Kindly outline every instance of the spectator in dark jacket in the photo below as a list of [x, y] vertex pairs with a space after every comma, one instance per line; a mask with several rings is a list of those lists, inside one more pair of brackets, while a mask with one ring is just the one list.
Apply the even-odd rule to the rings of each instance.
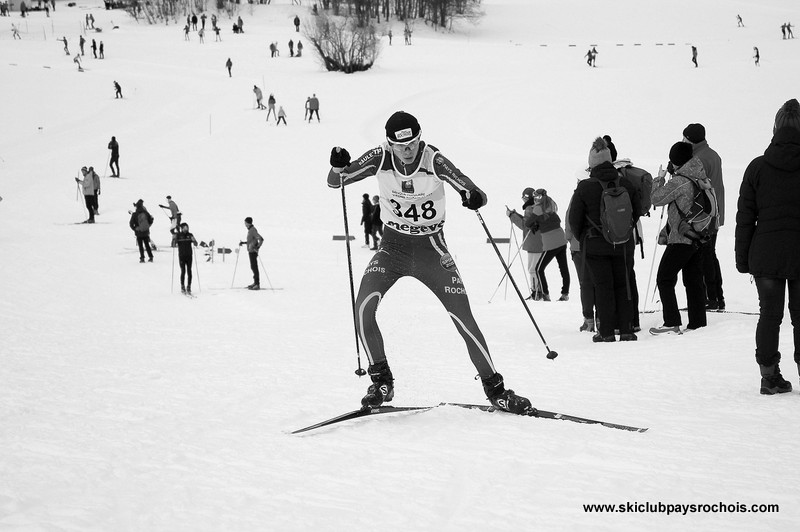
[[373, 240], [374, 244], [372, 249], [377, 249], [377, 238], [372, 233], [372, 203], [368, 193], [364, 193], [362, 196], [362, 217], [360, 223], [364, 226], [365, 243], [365, 247], [370, 247], [370, 236], [373, 236]]
[[530, 220], [533, 216], [533, 208], [535, 201], [533, 188], [527, 186], [522, 193], [522, 206], [523, 214], [517, 213], [516, 210], [507, 209], [506, 214], [515, 226], [523, 231], [523, 236], [521, 248], [528, 253], [528, 262], [527, 267], [530, 277], [531, 296], [527, 299], [538, 301], [542, 299], [543, 294], [536, 268], [540, 257], [544, 253], [541, 233], [532, 230], [531, 226], [525, 223], [526, 220]]
[[135, 233], [140, 255], [140, 263], [145, 262], [144, 257], [144, 253], [146, 249], [149, 258], [149, 262], [153, 262], [153, 255], [150, 243], [150, 227], [154, 220], [143, 204], [143, 200], [139, 199], [134, 205], [136, 208], [132, 214], [130, 219], [129, 226]]
[[756, 330], [756, 358], [762, 376], [760, 394], [770, 394], [790, 392], [793, 386], [782, 377], [779, 367], [781, 355], [778, 350], [780, 327], [784, 313], [786, 292], [788, 287], [788, 308], [794, 330], [794, 359], [800, 371], [800, 247], [797, 242], [800, 237], [800, 104], [795, 98], [786, 102], [776, 114], [772, 141], [762, 156], [755, 158], [746, 168], [739, 193], [735, 233], [735, 258], [737, 271], [754, 276], [759, 298], [760, 314]]
[[377, 251], [379, 239], [377, 239], [378, 235], [383, 236], [383, 223], [381, 217], [380, 199], [378, 195], [374, 195], [372, 199], [373, 204], [372, 209], [371, 217], [372, 229], [371, 234], [375, 245], [372, 249]]
[[611, 155], [604, 140], [598, 137], [594, 142], [589, 153], [589, 178], [579, 182], [571, 201], [569, 209], [569, 226], [581, 244], [581, 249], [585, 256], [585, 264], [591, 276], [595, 289], [598, 331], [593, 337], [594, 342], [615, 342], [615, 324], [619, 324], [621, 341], [634, 341], [638, 339], [632, 331], [633, 309], [627, 265], [632, 259], [635, 244], [633, 238], [620, 245], [612, 245], [594, 228], [601, 226], [600, 215], [602, 193], [615, 179], [628, 191], [633, 211], [632, 224], [635, 224], [641, 211], [641, 200], [638, 188], [625, 177], [621, 177], [611, 162]]

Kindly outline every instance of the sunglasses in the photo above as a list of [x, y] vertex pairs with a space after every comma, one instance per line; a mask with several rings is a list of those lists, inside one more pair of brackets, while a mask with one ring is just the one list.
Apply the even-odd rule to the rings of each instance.
[[402, 148], [407, 147], [412, 147], [417, 144], [420, 140], [420, 134], [411, 139], [407, 141], [396, 141], [392, 140], [387, 137], [387, 141], [389, 145], [393, 147], [397, 146]]

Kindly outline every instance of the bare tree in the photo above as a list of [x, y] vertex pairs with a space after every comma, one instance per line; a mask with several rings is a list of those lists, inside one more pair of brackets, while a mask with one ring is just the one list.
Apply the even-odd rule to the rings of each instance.
[[339, 71], [347, 73], [365, 71], [372, 67], [380, 52], [380, 41], [374, 24], [369, 24], [359, 27], [358, 18], [329, 16], [325, 14], [320, 14], [304, 24], [304, 34], [311, 43], [328, 71]]

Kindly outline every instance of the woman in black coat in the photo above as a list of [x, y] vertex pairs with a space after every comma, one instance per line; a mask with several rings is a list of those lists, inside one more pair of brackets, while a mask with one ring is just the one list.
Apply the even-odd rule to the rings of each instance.
[[597, 334], [593, 336], [593, 342], [612, 342], [616, 340], [614, 332], [618, 324], [621, 342], [638, 340], [632, 329], [634, 309], [628, 272], [633, 260], [634, 239], [616, 246], [608, 243], [595, 227], [600, 227], [601, 203], [604, 188], [608, 188], [617, 178], [620, 185], [627, 189], [631, 201], [633, 216], [631, 222], [633, 228], [641, 210], [641, 198], [638, 190], [626, 177], [622, 177], [611, 163], [611, 155], [604, 140], [598, 137], [590, 150], [588, 161], [590, 169], [589, 178], [579, 182], [570, 203], [568, 222], [575, 236], [581, 243], [581, 252], [585, 254], [585, 263], [594, 284], [597, 315], [599, 323]]
[[794, 329], [794, 358], [800, 369], [800, 103], [794, 99], [785, 103], [776, 115], [772, 141], [762, 156], [755, 158], [745, 171], [739, 194], [735, 234], [735, 257], [737, 270], [742, 273], [748, 273], [754, 276], [759, 298], [760, 315], [756, 330], [756, 358], [762, 375], [760, 393], [769, 395], [791, 391], [792, 387], [780, 374], [779, 333], [785, 306], [785, 295], [788, 287], [788, 307]]

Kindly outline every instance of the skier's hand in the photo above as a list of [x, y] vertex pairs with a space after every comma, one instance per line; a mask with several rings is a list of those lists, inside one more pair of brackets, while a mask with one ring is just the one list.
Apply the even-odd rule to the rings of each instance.
[[663, 169], [663, 165], [660, 165], [659, 168], [657, 176], [657, 178], [664, 179], [666, 175], [667, 171]]
[[460, 194], [462, 198], [462, 205], [471, 210], [477, 210], [488, 202], [485, 193], [476, 187], [474, 189], [466, 191], [461, 191]]
[[330, 159], [330, 163], [333, 168], [337, 168], [342, 169], [349, 165], [351, 160], [349, 152], [345, 149], [340, 147], [334, 147], [331, 151]]

